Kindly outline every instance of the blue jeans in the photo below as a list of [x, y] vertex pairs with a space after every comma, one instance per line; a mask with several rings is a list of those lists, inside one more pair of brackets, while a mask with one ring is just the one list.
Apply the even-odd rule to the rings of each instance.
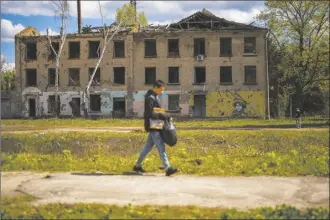
[[165, 170], [167, 170], [170, 166], [165, 149], [165, 144], [160, 132], [156, 131], [150, 131], [148, 136], [147, 141], [144, 147], [141, 152], [136, 164], [136, 166], [141, 167], [143, 161], [147, 155], [152, 149], [155, 144], [157, 148], [161, 159], [163, 163]]

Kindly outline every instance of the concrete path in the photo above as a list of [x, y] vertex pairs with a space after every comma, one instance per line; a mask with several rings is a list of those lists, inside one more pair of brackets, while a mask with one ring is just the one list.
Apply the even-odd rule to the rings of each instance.
[[242, 210], [262, 206], [274, 206], [282, 204], [292, 205], [298, 208], [312, 207], [329, 206], [329, 178], [315, 177], [268, 177], [264, 176], [254, 177], [208, 177], [182, 176], [178, 175], [170, 177], [159, 174], [134, 175], [130, 173], [123, 175], [86, 174], [76, 173], [55, 173], [51, 174], [43, 173], [15, 172], [2, 172], [1, 191], [2, 196], [9, 196], [19, 193], [26, 193], [34, 196], [39, 199], [32, 203], [35, 205], [58, 202], [65, 203], [99, 203], [125, 205], [129, 204], [136, 205], [154, 204], [157, 205], [192, 205], [210, 207], [224, 207], [229, 208], [234, 207]]

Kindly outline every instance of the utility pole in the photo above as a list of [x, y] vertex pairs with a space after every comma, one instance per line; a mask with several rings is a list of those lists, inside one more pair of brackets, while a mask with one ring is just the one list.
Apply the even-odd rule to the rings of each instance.
[[78, 32], [80, 35], [82, 31], [82, 27], [81, 12], [81, 1], [79, 0], [77, 0], [77, 6], [78, 20]]

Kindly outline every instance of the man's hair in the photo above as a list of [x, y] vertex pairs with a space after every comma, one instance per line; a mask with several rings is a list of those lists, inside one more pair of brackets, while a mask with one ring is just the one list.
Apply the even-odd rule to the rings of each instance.
[[161, 80], [156, 80], [156, 81], [153, 85], [154, 88], [158, 88], [166, 86], [165, 85], [165, 83]]

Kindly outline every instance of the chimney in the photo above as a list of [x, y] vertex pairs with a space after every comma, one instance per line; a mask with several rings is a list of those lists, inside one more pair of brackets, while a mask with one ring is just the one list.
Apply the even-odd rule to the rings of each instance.
[[82, 27], [81, 12], [81, 1], [79, 0], [77, 0], [77, 6], [78, 20], [78, 33], [80, 34], [82, 31]]
[[137, 21], [137, 15], [136, 4], [136, 0], [130, 0], [130, 4], [133, 6], [135, 14], [135, 21]]

